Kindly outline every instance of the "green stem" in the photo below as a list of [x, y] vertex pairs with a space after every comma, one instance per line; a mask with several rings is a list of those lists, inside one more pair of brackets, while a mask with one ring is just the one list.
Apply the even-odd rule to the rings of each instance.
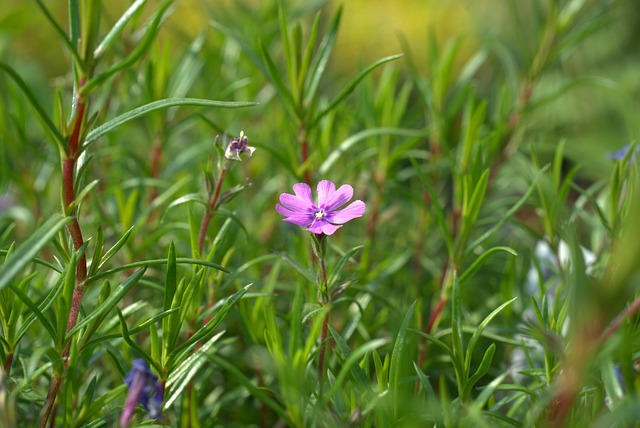
[[[326, 342], [328, 334], [329, 318], [330, 311], [327, 311], [324, 317], [322, 327], [320, 345], [318, 356], [318, 367], [319, 395], [321, 397], [323, 393], [324, 375], [324, 365], [326, 354]], [[323, 256], [319, 258], [321, 269], [321, 283], [323, 298], [323, 304], [330, 304], [331, 298], [329, 294], [326, 269], [324, 258]]]

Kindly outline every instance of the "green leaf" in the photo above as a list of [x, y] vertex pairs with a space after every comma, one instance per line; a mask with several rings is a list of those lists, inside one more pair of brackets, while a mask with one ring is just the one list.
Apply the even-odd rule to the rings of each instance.
[[267, 76], [275, 87], [278, 93], [283, 100], [286, 109], [292, 118], [300, 120], [302, 119], [296, 103], [290, 90], [286, 87], [274, 62], [267, 50], [265, 46], [261, 43], [260, 46], [260, 52], [267, 72]]
[[330, 290], [335, 282], [338, 281], [340, 275], [346, 264], [358, 251], [365, 246], [360, 245], [360, 246], [355, 247], [348, 251], [338, 262], [332, 270], [330, 276], [330, 280], [329, 278], [328, 285]]
[[133, 16], [146, 2], [148, 0], [135, 0], [133, 4], [127, 9], [107, 34], [94, 51], [93, 54], [94, 59], [98, 59], [103, 56], [116, 39]]
[[[402, 324], [397, 334], [392, 352], [389, 375], [389, 387], [393, 402], [392, 407], [393, 418], [396, 419], [400, 416], [399, 412], [400, 408], [400, 401], [407, 398], [401, 393], [400, 388], [402, 375], [407, 373], [407, 368], [405, 364], [408, 359], [406, 346], [407, 347], [409, 340], [408, 336], [410, 323], [414, 320], [414, 315], [416, 302], [413, 302], [406, 314]], [[406, 386], [411, 386], [407, 382]]]
[[465, 384], [463, 393], [463, 397], [468, 398], [471, 392], [471, 390], [480, 379], [488, 372], [491, 367], [491, 363], [496, 349], [495, 343], [492, 343], [487, 349], [479, 366], [475, 373], [469, 378]]
[[362, 79], [378, 67], [386, 63], [402, 57], [402, 54], [397, 54], [380, 59], [367, 67], [362, 71], [353, 79], [348, 84], [341, 92], [341, 93], [330, 102], [326, 108], [316, 115], [308, 126], [308, 130], [314, 127], [326, 114], [332, 110], [350, 94], [355, 89]]
[[164, 303], [163, 307], [164, 311], [168, 311], [172, 307], [172, 303], [177, 287], [177, 282], [176, 259], [175, 249], [173, 240], [170, 245], [169, 250], [167, 261], [167, 267], [164, 294]]
[[386, 345], [390, 342], [388, 339], [375, 339], [365, 343], [357, 348], [343, 364], [335, 382], [325, 396], [324, 394], [324, 403], [328, 402], [332, 396], [339, 392], [343, 385], [353, 366], [358, 364], [359, 361], [368, 353], [376, 349]]
[[537, 189], [536, 185], [538, 180], [546, 170], [546, 167], [537, 173], [528, 189], [513, 207], [511, 207], [505, 215], [501, 216], [500, 220], [490, 229], [470, 244], [468, 248], [472, 250], [480, 245], [495, 233], [502, 228], [505, 223], [512, 218], [515, 213], [527, 202], [532, 194]]
[[[81, 94], [88, 95], [97, 87], [116, 73], [134, 64], [137, 60], [141, 58], [151, 45], [158, 31], [158, 29], [163, 20], [164, 14], [171, 5], [174, 0], [166, 0], [158, 9], [151, 21], [142, 40], [136, 43], [134, 50], [126, 58], [93, 77], [81, 88]], [[87, 52], [87, 57], [93, 53]]]
[[286, 411], [278, 402], [271, 398], [269, 394], [265, 393], [264, 389], [253, 384], [253, 383], [245, 374], [226, 359], [216, 354], [208, 356], [211, 361], [218, 365], [228, 372], [241, 384], [244, 386], [251, 395], [263, 403], [271, 409], [289, 426], [294, 426]]
[[177, 347], [171, 350], [166, 362], [165, 367], [172, 367], [176, 361], [180, 361], [181, 357], [190, 352], [195, 346], [199, 342], [206, 338], [222, 321], [225, 318], [229, 311], [235, 304], [248, 290], [252, 284], [249, 284], [241, 289], [233, 295], [223, 301], [224, 302], [210, 321], [196, 332], [195, 332], [193, 336]]
[[323, 175], [327, 174], [338, 160], [342, 157], [345, 152], [351, 148], [357, 143], [371, 137], [381, 135], [392, 135], [412, 137], [413, 136], [421, 136], [425, 134], [423, 132], [409, 129], [395, 128], [373, 128], [361, 131], [351, 136], [339, 144], [326, 158], [319, 168], [319, 174]]
[[[341, 335], [330, 326], [329, 325], [329, 330], [335, 341], [336, 347], [336, 351], [343, 361], [348, 360], [352, 354], [352, 352], [347, 343]], [[354, 364], [351, 369], [351, 375], [353, 379], [360, 388], [366, 391], [370, 391], [370, 382], [367, 376], [360, 366], [356, 364]]]
[[95, 270], [95, 272], [99, 271], [122, 247], [126, 242], [132, 233], [133, 227], [130, 227], [120, 239], [101, 257], [99, 261], [95, 261], [94, 263], [100, 262]]
[[299, 273], [308, 281], [312, 284], [316, 284], [317, 280], [316, 273], [311, 269], [310, 269], [289, 257], [286, 253], [275, 252], [279, 257], [292, 267]]
[[[134, 262], [118, 266], [112, 269], [101, 272], [91, 277], [88, 277], [86, 281], [87, 284], [91, 283], [119, 272], [141, 267], [162, 266], [167, 264], [167, 259], [157, 259], [153, 260], [149, 260]], [[228, 272], [226, 269], [216, 263], [204, 261], [196, 259], [186, 258], [176, 258], [176, 264], [184, 264], [199, 265], [223, 271], [224, 272]]]
[[96, 318], [103, 318], [124, 296], [143, 276], [146, 270], [146, 268], [139, 269], [130, 276], [117, 288], [110, 295], [106, 301], [92, 312], [75, 325], [76, 326], [69, 331], [65, 337], [65, 341], [70, 339], [76, 332], [83, 328]]
[[120, 323], [121, 329], [121, 337], [127, 345], [134, 349], [134, 351], [142, 357], [156, 369], [157, 372], [160, 368], [155, 361], [153, 361], [141, 346], [140, 346], [131, 339], [129, 330], [124, 317], [121, 310], [115, 305], [115, 309]]
[[466, 370], [468, 374], [470, 367], [471, 360], [473, 353], [474, 349], [477, 342], [480, 338], [484, 330], [493, 319], [505, 308], [515, 301], [518, 297], [515, 297], [510, 300], [504, 303], [497, 308], [488, 315], [478, 326], [475, 330], [467, 346], [465, 361]]
[[207, 360], [207, 353], [212, 346], [225, 334], [224, 330], [215, 335], [205, 343], [197, 350], [171, 371], [166, 384], [169, 388], [170, 394], [166, 399], [163, 409], [168, 409], [176, 399], [178, 399], [202, 366]]
[[76, 45], [69, 38], [65, 32], [43, 3], [42, 0], [35, 0], [38, 6], [49, 22], [53, 27], [55, 31], [71, 54], [76, 64], [83, 70], [85, 69], [85, 65], [76, 48]]
[[44, 130], [51, 134], [58, 148], [62, 152], [68, 152], [69, 148], [67, 141], [60, 132], [39, 102], [38, 103], [38, 98], [27, 84], [14, 69], [4, 62], [0, 61], [0, 69], [4, 70], [14, 81], [22, 91], [31, 105], [34, 109], [38, 118], [44, 127]]
[[497, 252], [506, 252], [514, 256], [518, 255], [516, 251], [509, 247], [503, 246], [498, 247], [494, 247], [484, 252], [474, 261], [470, 267], [466, 269], [464, 273], [459, 277], [459, 282], [462, 283], [471, 276], [474, 272], [478, 270], [482, 265], [489, 257], [491, 255]]
[[[56, 328], [53, 325], [49, 320], [49, 319], [38, 307], [20, 288], [15, 286], [11, 283], [10, 287], [13, 292], [31, 311], [40, 322], [45, 329], [49, 334], [52, 340], [55, 341], [57, 336]], [[20, 337], [25, 333], [19, 334], [18, 337]]]
[[435, 217], [444, 240], [449, 254], [451, 257], [453, 254], [453, 239], [447, 223], [443, 207], [445, 205], [440, 202], [438, 195], [428, 179], [418, 164], [417, 160], [414, 158], [410, 158], [411, 163], [421, 182], [427, 191], [431, 200], [431, 206], [434, 212]]
[[84, 143], [86, 145], [92, 142], [123, 124], [157, 110], [178, 106], [195, 106], [225, 108], [241, 108], [254, 106], [258, 104], [254, 102], [231, 102], [201, 99], [187, 98], [168, 98], [146, 104], [114, 118], [89, 132]]
[[13, 254], [13, 255], [0, 266], [0, 291], [11, 282], [35, 257], [57, 234], [60, 230], [73, 219], [70, 217], [62, 217], [58, 214], [55, 214], [38, 228]]
[[[460, 242], [462, 246], [466, 241], [472, 230], [484, 200], [489, 178], [489, 169], [486, 169], [477, 181], [470, 199], [465, 196], [462, 208], [462, 214], [459, 243]], [[459, 248], [459, 252], [465, 249], [463, 248]]]
[[[340, 4], [334, 16], [326, 34], [323, 38], [318, 50], [318, 54], [314, 58], [311, 67], [312, 72], [306, 82], [305, 95], [305, 102], [309, 103], [313, 100], [323, 75], [326, 69], [337, 38], [337, 33], [343, 8]], [[311, 41], [307, 49], [308, 51], [312, 48]], [[309, 53], [307, 52], [305, 56], [308, 57]], [[307, 61], [305, 60], [303, 64]], [[315, 22], [314, 29], [315, 31]]]

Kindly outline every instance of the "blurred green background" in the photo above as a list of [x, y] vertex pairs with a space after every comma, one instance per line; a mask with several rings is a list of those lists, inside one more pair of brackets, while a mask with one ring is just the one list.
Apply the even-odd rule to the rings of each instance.
[[[605, 154], [636, 140], [640, 129], [640, 3], [636, 0], [601, 0], [586, 8], [596, 13], [606, 9], [608, 20], [593, 34], [575, 35], [586, 39], [578, 48], [559, 59], [558, 66], [546, 73], [536, 87], [534, 98], [547, 104], [544, 109], [538, 109], [530, 122], [531, 128], [545, 131], [528, 137], [528, 142], [551, 152], [558, 142], [558, 135], [567, 139], [569, 159], [584, 165], [580, 174], [589, 178], [597, 178], [608, 172], [611, 165]], [[344, 2], [333, 1], [284, 2], [310, 22], [312, 15], [304, 12], [324, 6], [334, 11], [340, 3], [345, 8], [335, 51], [331, 60], [329, 74], [333, 86], [339, 86], [365, 65], [388, 54], [405, 53], [405, 58], [395, 63], [402, 68], [410, 58], [422, 69], [429, 63], [427, 44], [434, 36], [440, 44], [458, 38], [461, 43], [458, 62], [460, 67], [479, 49], [498, 46], [515, 55], [533, 49], [536, 20], [530, 15], [532, 0], [406, 0], [394, 2], [382, 0], [351, 0]], [[0, 12], [0, 57], [27, 73], [30, 83], [41, 92], [43, 100], [51, 100], [54, 87], [69, 77], [69, 55], [54, 40], [56, 35], [32, 1], [4, 0]], [[211, 19], [244, 33], [247, 28], [267, 34], [277, 32], [277, 22], [263, 20], [276, 9], [276, 3], [255, 0], [233, 1], [190, 0], [176, 2], [175, 9], [160, 34], [160, 43], [176, 61], [196, 36], [206, 30], [206, 44], [223, 44], [225, 35], [210, 26]], [[115, 0], [104, 2], [107, 12], [102, 18], [111, 23], [133, 2]], [[483, 66], [477, 85], [489, 84], [507, 63], [498, 66], [493, 62]], [[44, 2], [57, 18], [65, 23], [66, 1], [57, 0]], [[224, 64], [216, 64], [217, 58], [208, 58], [202, 73], [204, 82]], [[217, 94], [199, 90], [203, 86], [196, 86], [189, 96], [215, 99]], [[333, 11], [324, 10], [323, 19], [328, 22]], [[549, 1], [547, 5], [572, 3]], [[561, 88], [571, 81], [567, 90]]]

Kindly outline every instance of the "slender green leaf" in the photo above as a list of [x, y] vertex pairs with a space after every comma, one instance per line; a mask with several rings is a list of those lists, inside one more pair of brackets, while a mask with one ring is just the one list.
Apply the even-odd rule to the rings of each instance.
[[163, 307], [164, 311], [168, 311], [172, 307], [172, 303], [177, 287], [177, 281], [176, 258], [175, 249], [173, 241], [172, 241], [169, 248], [169, 252], [167, 260], [167, 267], [165, 284], [164, 291], [164, 303]]
[[[91, 277], [87, 277], [86, 284], [91, 283], [119, 272], [141, 267], [161, 266], [166, 265], [168, 259], [156, 259], [154, 260], [150, 260], [134, 262], [119, 266], [112, 269], [101, 272]], [[224, 272], [229, 272], [218, 264], [211, 262], [188, 258], [176, 258], [176, 264], [186, 264], [199, 265], [223, 271]]]
[[[134, 49], [126, 58], [91, 78], [81, 89], [82, 94], [89, 94], [97, 88], [101, 84], [119, 71], [131, 66], [139, 59], [143, 56], [151, 45], [157, 34], [159, 27], [163, 20], [164, 14], [171, 5], [173, 0], [166, 0], [158, 9], [151, 21], [142, 40], [136, 44]], [[87, 52], [87, 56], [93, 54], [92, 52]]]
[[416, 302], [413, 302], [407, 312], [396, 336], [394, 346], [392, 352], [389, 376], [389, 388], [392, 394], [393, 400], [392, 411], [394, 418], [399, 418], [400, 402], [405, 396], [400, 392], [401, 378], [407, 372], [405, 364], [408, 359], [407, 349], [406, 348], [409, 343], [408, 333], [410, 324], [414, 321]]
[[518, 297], [514, 297], [514, 298], [506, 302], [505, 302], [489, 314], [478, 326], [475, 330], [467, 346], [466, 357], [466, 369], [468, 373], [470, 366], [470, 364], [474, 349], [477, 342], [480, 338], [484, 330], [493, 319], [505, 308], [515, 301]]
[[126, 10], [111, 29], [93, 52], [94, 59], [98, 59], [103, 56], [105, 52], [109, 49], [118, 36], [136, 12], [143, 7], [147, 0], [135, 0], [133, 4]]
[[378, 67], [386, 63], [402, 57], [402, 54], [397, 54], [380, 59], [367, 67], [362, 71], [351, 81], [347, 85], [338, 96], [337, 96], [329, 103], [327, 107], [316, 115], [308, 126], [308, 130], [312, 128], [329, 112], [342, 102], [355, 89], [362, 79]]
[[13, 254], [0, 268], [0, 290], [9, 284], [34, 258], [57, 234], [60, 230], [73, 219], [70, 217], [61, 217], [58, 213], [50, 218], [37, 229]]
[[353, 366], [358, 364], [359, 361], [368, 353], [376, 349], [386, 345], [390, 342], [388, 339], [375, 339], [365, 343], [357, 348], [343, 364], [334, 384], [331, 387], [324, 397], [324, 401], [326, 402], [332, 398], [342, 387]]
[[[323, 38], [318, 50], [318, 54], [314, 58], [311, 67], [311, 72], [306, 82], [305, 95], [305, 101], [309, 102], [314, 99], [321, 80], [327, 67], [328, 62], [336, 42], [338, 29], [342, 13], [342, 5], [340, 5], [337, 10], [333, 18], [325, 36]], [[311, 47], [311, 43], [308, 48], [309, 50]]]
[[85, 65], [76, 48], [76, 45], [71, 41], [62, 27], [61, 27], [41, 0], [36, 0], [37, 5], [50, 23], [71, 54], [74, 60], [79, 67], [83, 70], [85, 69]]
[[38, 307], [20, 288], [15, 286], [11, 283], [10, 287], [13, 292], [31, 311], [49, 334], [51, 338], [55, 341], [57, 337], [56, 329], [50, 321], [48, 317], [44, 315], [42, 311]]
[[478, 270], [487, 259], [493, 254], [497, 252], [505, 252], [510, 254], [514, 256], [518, 255], [516, 251], [509, 247], [503, 246], [498, 247], [494, 247], [482, 253], [472, 264], [459, 278], [460, 283], [462, 283], [471, 276], [474, 272]]
[[104, 317], [124, 296], [143, 276], [147, 268], [145, 267], [139, 269], [130, 276], [118, 287], [113, 291], [105, 302], [76, 324], [76, 326], [68, 332], [65, 340], [69, 340], [75, 333], [86, 326], [93, 320], [99, 317]]
[[210, 360], [221, 367], [228, 372], [239, 382], [244, 386], [251, 395], [263, 403], [267, 406], [286, 422], [288, 426], [294, 426], [286, 411], [279, 403], [264, 392], [264, 389], [257, 386], [240, 370], [229, 361], [220, 355], [215, 354], [207, 356]]
[[471, 390], [480, 379], [488, 372], [491, 367], [491, 363], [496, 349], [496, 344], [492, 343], [485, 352], [485, 353], [478, 368], [474, 374], [469, 378], [465, 384], [464, 388], [463, 397], [467, 398], [470, 394]]
[[423, 132], [414, 130], [398, 128], [374, 128], [361, 131], [351, 136], [339, 144], [336, 149], [329, 154], [319, 168], [320, 175], [324, 175], [328, 173], [339, 159], [350, 149], [359, 142], [368, 138], [381, 135], [392, 135], [412, 137], [413, 136], [420, 136], [424, 134]]
[[146, 104], [114, 118], [89, 132], [85, 140], [85, 144], [91, 143], [107, 133], [128, 122], [154, 111], [171, 107], [180, 106], [194, 106], [224, 108], [237, 108], [250, 107], [258, 104], [254, 102], [230, 102], [201, 99], [187, 98], [169, 98], [156, 101]]
[[167, 381], [167, 385], [171, 394], [165, 400], [164, 408], [168, 409], [176, 399], [178, 399], [202, 366], [207, 360], [207, 353], [216, 342], [225, 334], [224, 330], [215, 335], [204, 344], [174, 369], [171, 372]]
[[19, 87], [27, 98], [36, 113], [38, 118], [43, 125], [45, 131], [51, 134], [58, 148], [62, 152], [68, 152], [69, 148], [67, 141], [57, 128], [52, 120], [38, 101], [38, 97], [34, 94], [29, 86], [14, 69], [4, 62], [0, 61], [0, 69], [4, 70], [14, 81]]

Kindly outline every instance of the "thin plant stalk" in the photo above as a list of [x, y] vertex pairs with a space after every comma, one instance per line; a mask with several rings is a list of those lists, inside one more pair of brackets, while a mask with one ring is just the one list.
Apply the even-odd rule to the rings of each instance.
[[[319, 395], [322, 396], [324, 380], [324, 361], [325, 363], [327, 345], [326, 343], [328, 335], [329, 318], [330, 312], [327, 311], [323, 320], [321, 332], [320, 347], [318, 353], [318, 367]], [[331, 298], [329, 294], [326, 269], [324, 255], [318, 256], [321, 269], [321, 284], [324, 304], [330, 303]]]
[[201, 255], [203, 254], [204, 243], [206, 236], [209, 224], [215, 211], [219, 198], [223, 182], [227, 172], [227, 168], [221, 168], [220, 172], [215, 189], [208, 202], [201, 224], [199, 232], [198, 241], [198, 248]]
[[[87, 104], [80, 90], [86, 82], [86, 78], [81, 78], [77, 87], [74, 109], [73, 125], [71, 133], [68, 139], [69, 148], [62, 161], [62, 187], [64, 212], [68, 213], [75, 201], [76, 193], [74, 186], [74, 174], [78, 158], [81, 152], [81, 143], [80, 139], [86, 115]], [[56, 398], [63, 382], [68, 368], [72, 340], [68, 339], [61, 355], [63, 369], [61, 374], [53, 373], [43, 412], [42, 427], [46, 427], [50, 419], [52, 427], [56, 419], [54, 409]], [[74, 290], [66, 329], [65, 336], [76, 326], [79, 317], [82, 301], [86, 290], [87, 266], [86, 257], [84, 253], [77, 259]], [[80, 251], [85, 242], [77, 216], [77, 206], [74, 218], [67, 228], [75, 251]]]

